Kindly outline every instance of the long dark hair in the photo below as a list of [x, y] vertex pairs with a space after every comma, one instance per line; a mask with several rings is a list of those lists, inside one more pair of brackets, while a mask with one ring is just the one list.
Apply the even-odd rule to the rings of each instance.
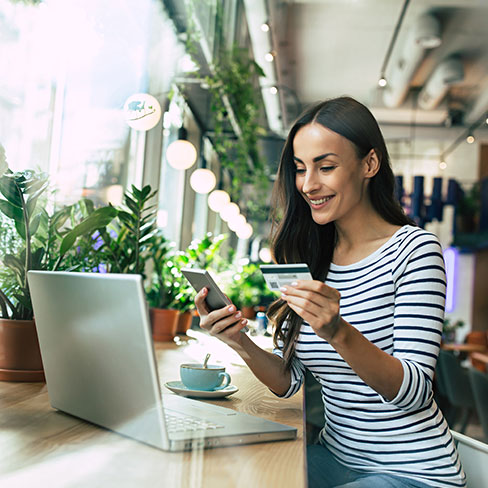
[[[334, 221], [321, 226], [313, 221], [309, 206], [296, 188], [295, 177], [295, 165], [293, 159], [293, 141], [298, 130], [311, 123], [318, 123], [349, 140], [353, 145], [359, 159], [363, 159], [373, 148], [380, 162], [380, 168], [376, 175], [369, 180], [368, 191], [370, 200], [374, 209], [386, 221], [395, 225], [415, 224], [404, 213], [394, 194], [395, 179], [390, 164], [389, 157], [385, 142], [377, 122], [366, 106], [349, 97], [340, 97], [321, 102], [307, 109], [292, 126], [282, 152], [281, 159], [273, 191], [272, 227], [271, 236], [273, 258], [277, 264], [296, 263], [307, 263], [315, 280], [326, 281], [336, 242], [336, 231]], [[268, 315], [275, 326], [274, 339], [275, 346], [282, 342], [286, 367], [290, 367], [301, 325], [303, 320], [280, 298], [269, 307]]]

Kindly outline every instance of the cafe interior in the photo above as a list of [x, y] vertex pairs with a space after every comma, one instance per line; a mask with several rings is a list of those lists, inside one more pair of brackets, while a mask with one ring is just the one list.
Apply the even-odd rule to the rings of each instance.
[[[488, 487], [488, 3], [484, 0], [109, 0], [0, 0], [0, 187], [0, 407], [0, 486], [99, 487], [307, 487], [306, 445], [314, 442], [325, 420], [319, 384], [307, 373], [304, 387], [292, 398], [278, 398], [256, 379], [238, 354], [200, 327], [194, 304], [195, 292], [180, 269], [204, 268], [247, 319], [248, 336], [261, 348], [273, 350], [273, 325], [266, 316], [268, 306], [279, 297], [265, 282], [259, 266], [273, 264], [270, 242], [272, 191], [288, 130], [303, 110], [320, 100], [347, 95], [366, 105], [379, 123], [388, 149], [395, 178], [395, 196], [415, 223], [440, 238], [447, 277], [445, 316], [432, 393], [455, 437], [470, 488]], [[126, 433], [55, 406], [49, 377], [61, 374], [37, 343], [35, 317], [26, 275], [29, 270], [72, 273], [140, 275], [147, 309], [151, 347], [148, 354], [155, 359], [160, 393], [183, 396], [294, 427], [296, 436], [290, 440], [169, 452], [149, 446]], [[201, 397], [180, 382], [180, 363], [202, 363], [207, 355], [231, 376], [231, 385]], [[122, 360], [115, 366], [127, 383], [132, 372]], [[8, 192], [8, 183], [16, 180], [22, 199]]]

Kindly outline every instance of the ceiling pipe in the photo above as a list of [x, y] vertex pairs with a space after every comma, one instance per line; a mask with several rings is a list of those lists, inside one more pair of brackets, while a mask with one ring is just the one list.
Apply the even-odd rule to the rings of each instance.
[[441, 62], [436, 68], [418, 95], [418, 103], [419, 107], [425, 110], [429, 110], [435, 108], [439, 104], [446, 94], [451, 85], [458, 83], [464, 79], [464, 70], [462, 62], [457, 58], [452, 57]]
[[404, 101], [409, 89], [411, 79], [425, 55], [426, 50], [440, 45], [441, 41], [441, 28], [440, 23], [437, 18], [430, 14], [423, 14], [417, 20], [408, 33], [406, 42], [404, 46], [402, 54], [393, 68], [391, 75], [387, 77], [388, 83], [387, 87], [383, 90], [383, 100], [386, 106], [393, 108], [399, 107]]
[[474, 102], [470, 110], [466, 114], [464, 119], [466, 124], [473, 124], [484, 115], [488, 113], [488, 83], [486, 83], [482, 86], [480, 86], [480, 94], [478, 98]]

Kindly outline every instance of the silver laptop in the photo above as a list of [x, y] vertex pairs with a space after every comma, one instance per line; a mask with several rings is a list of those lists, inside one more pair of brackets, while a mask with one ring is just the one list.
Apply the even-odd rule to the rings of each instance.
[[296, 437], [296, 429], [215, 405], [170, 394], [161, 394], [142, 279], [139, 275], [104, 274], [64, 272], [29, 271], [28, 278], [50, 402], [54, 408], [163, 450], [177, 451], [202, 447], [211, 447], [292, 439]]

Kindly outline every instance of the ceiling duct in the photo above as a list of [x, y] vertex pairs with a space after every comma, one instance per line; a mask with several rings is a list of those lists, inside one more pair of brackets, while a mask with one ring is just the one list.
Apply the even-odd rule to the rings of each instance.
[[383, 93], [383, 100], [386, 106], [393, 108], [399, 107], [403, 102], [408, 92], [411, 80], [415, 72], [425, 55], [425, 50], [440, 46], [441, 40], [441, 28], [440, 23], [437, 18], [430, 14], [423, 14], [412, 27], [407, 35], [407, 39], [400, 57], [394, 66], [391, 75], [387, 77], [388, 84]]
[[425, 110], [429, 110], [436, 107], [444, 97], [450, 86], [463, 80], [464, 78], [464, 71], [462, 62], [457, 58], [448, 58], [440, 63], [436, 68], [418, 95], [418, 103], [419, 107]]

